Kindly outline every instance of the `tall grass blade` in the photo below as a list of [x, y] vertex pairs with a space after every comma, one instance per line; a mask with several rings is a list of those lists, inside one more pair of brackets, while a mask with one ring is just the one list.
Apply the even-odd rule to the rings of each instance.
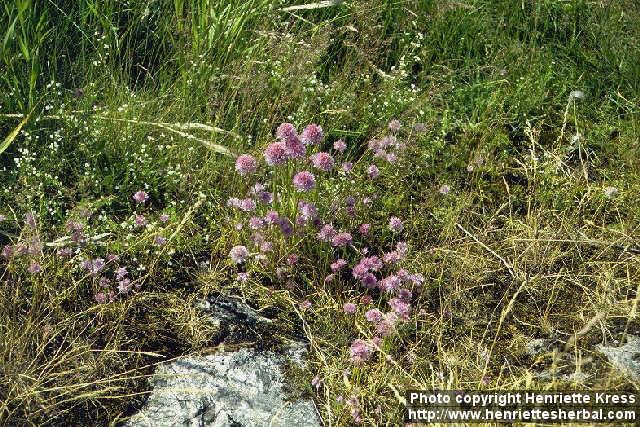
[[10, 145], [15, 139], [23, 127], [28, 121], [32, 114], [33, 110], [27, 114], [21, 121], [18, 125], [4, 140], [0, 146], [0, 154], [2, 154]]
[[326, 0], [315, 3], [312, 3], [300, 5], [296, 5], [287, 7], [280, 9], [283, 11], [308, 10], [324, 8], [340, 4], [344, 2], [344, 0]]

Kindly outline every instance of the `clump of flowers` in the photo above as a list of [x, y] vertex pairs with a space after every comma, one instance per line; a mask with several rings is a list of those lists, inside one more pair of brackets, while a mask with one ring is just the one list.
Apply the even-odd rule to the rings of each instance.
[[[395, 167], [405, 159], [409, 142], [403, 138], [404, 128], [398, 120], [389, 122], [390, 135], [369, 141], [365, 162], [354, 163], [343, 158], [347, 145], [343, 140], [329, 141], [321, 127], [315, 124], [307, 125], [300, 134], [292, 123], [284, 123], [277, 127], [274, 140], [263, 152], [265, 167], [261, 167], [255, 157], [245, 153], [236, 159], [236, 169], [243, 181], [244, 191], [228, 200], [230, 224], [237, 224], [235, 233], [238, 237], [228, 255], [236, 275], [235, 280], [241, 282], [263, 275], [269, 276], [268, 282], [294, 293], [298, 298], [298, 307], [301, 313], [313, 312], [311, 292], [315, 288], [346, 290], [355, 294], [351, 300], [336, 308], [340, 315], [369, 329], [366, 337], [355, 335], [345, 346], [351, 361], [356, 365], [364, 364], [375, 356], [384, 339], [399, 332], [415, 312], [414, 305], [424, 279], [418, 274], [407, 271], [402, 266], [409, 253], [403, 221], [399, 216], [386, 216], [382, 221], [376, 209], [378, 178], [383, 176], [384, 168]], [[298, 271], [311, 265], [314, 274], [302, 276]], [[381, 237], [394, 240], [385, 244]]]

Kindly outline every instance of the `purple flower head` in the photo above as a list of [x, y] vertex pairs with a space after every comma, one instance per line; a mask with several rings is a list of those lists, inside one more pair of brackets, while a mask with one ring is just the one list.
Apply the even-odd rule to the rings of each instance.
[[241, 272], [237, 274], [236, 279], [238, 282], [243, 283], [247, 282], [248, 278], [248, 274], [245, 272]]
[[42, 268], [40, 264], [34, 261], [33, 260], [27, 270], [30, 274], [36, 274], [42, 272]]
[[262, 218], [253, 216], [249, 220], [249, 227], [255, 230], [263, 228], [265, 224], [265, 222]]
[[351, 234], [346, 232], [341, 232], [343, 233], [339, 233], [334, 236], [331, 242], [332, 246], [337, 247], [342, 247], [346, 246], [352, 242], [352, 238]]
[[395, 119], [394, 119], [389, 122], [388, 127], [391, 131], [396, 132], [401, 128], [401, 124], [399, 120]]
[[376, 308], [373, 308], [365, 312], [365, 319], [370, 322], [374, 323], [378, 322], [382, 320], [383, 316], [382, 312]]
[[409, 303], [399, 298], [391, 298], [388, 303], [394, 313], [398, 315], [398, 317], [404, 320], [408, 320], [409, 314], [411, 310], [411, 307]]
[[301, 216], [304, 221], [311, 221], [315, 220], [318, 216], [318, 212], [316, 206], [312, 203], [308, 203], [304, 201], [300, 201], [298, 204], [298, 210]]
[[334, 228], [331, 224], [325, 224], [320, 230], [317, 235], [317, 238], [321, 241], [328, 242], [332, 240], [335, 236], [337, 234]]
[[379, 176], [380, 172], [376, 165], [370, 165], [367, 170], [367, 173], [369, 177], [373, 179]]
[[301, 141], [306, 145], [313, 145], [319, 143], [324, 139], [324, 135], [323, 131], [321, 127], [315, 124], [311, 124], [306, 126], [301, 135]]
[[312, 303], [310, 301], [306, 300], [301, 303], [300, 304], [300, 308], [304, 311], [305, 311], [312, 307]]
[[335, 278], [336, 277], [334, 273], [327, 275], [324, 280], [325, 283], [329, 283], [333, 281]]
[[145, 226], [147, 223], [147, 219], [143, 216], [145, 215], [137, 214], [135, 216], [135, 221], [134, 221], [136, 226], [141, 227]]
[[99, 304], [104, 304], [108, 302], [108, 298], [107, 294], [103, 292], [98, 292], [100, 293], [96, 293], [94, 297], [95, 301]]
[[439, 192], [444, 195], [448, 194], [449, 193], [451, 189], [449, 185], [445, 184], [439, 188]]
[[135, 193], [134, 193], [133, 197], [134, 201], [141, 204], [146, 202], [148, 199], [149, 197], [147, 192], [140, 190]]
[[401, 258], [398, 252], [396, 251], [393, 251], [386, 253], [383, 255], [383, 259], [384, 263], [389, 264], [393, 264], [398, 262]]
[[111, 281], [108, 278], [104, 277], [100, 277], [99, 282], [99, 286], [103, 287], [107, 287], [107, 288], [111, 285]]
[[395, 163], [397, 160], [397, 155], [394, 153], [387, 153], [386, 158], [386, 160], [390, 163]]
[[347, 147], [346, 143], [341, 139], [338, 140], [333, 143], [333, 148], [337, 151], [341, 153], [345, 151]]
[[366, 294], [362, 296], [360, 300], [361, 304], [366, 305], [367, 305], [371, 304], [372, 300], [372, 298], [370, 295]]
[[315, 387], [317, 391], [322, 385], [322, 381], [321, 381], [319, 376], [317, 374], [311, 381], [311, 385]]
[[285, 217], [280, 217], [277, 222], [278, 227], [279, 227], [282, 234], [286, 237], [288, 237], [292, 235], [294, 230], [292, 222], [287, 218]]
[[167, 240], [165, 237], [161, 236], [156, 236], [154, 239], [154, 244], [157, 246], [163, 246], [165, 245]]
[[105, 263], [104, 259], [100, 258], [92, 259], [87, 259], [81, 262], [81, 267], [89, 273], [89, 274], [94, 275], [98, 274], [104, 267]]
[[263, 252], [268, 252], [272, 251], [273, 247], [273, 245], [271, 242], [267, 241], [260, 243], [260, 251]]
[[394, 331], [394, 323], [387, 319], [381, 321], [376, 324], [376, 331], [380, 336], [384, 337], [392, 335]]
[[73, 254], [73, 252], [71, 248], [65, 247], [66, 248], [62, 248], [57, 251], [57, 255], [61, 257], [71, 257]]
[[422, 274], [416, 273], [418, 274], [414, 274], [410, 275], [410, 279], [414, 285], [419, 286], [420, 286], [423, 284], [424, 280], [424, 278]]
[[403, 288], [402, 288], [398, 290], [398, 297], [399, 299], [408, 303], [411, 299], [412, 295], [412, 293], [410, 290]]
[[241, 264], [241, 263], [245, 262], [246, 258], [248, 257], [249, 253], [246, 247], [244, 246], [238, 245], [240, 246], [234, 246], [229, 253], [229, 255], [232, 261], [237, 264]]
[[367, 273], [364, 273], [361, 279], [360, 279], [362, 284], [369, 289], [373, 289], [377, 287], [378, 283], [378, 281], [375, 275], [374, 274], [370, 272], [365, 272]]
[[343, 259], [338, 259], [330, 265], [331, 270], [334, 272], [336, 272], [342, 269], [346, 266], [347, 266], [347, 261], [346, 261]]
[[283, 142], [279, 141], [269, 145], [266, 149], [264, 153], [264, 157], [266, 162], [269, 166], [278, 166], [284, 164], [288, 158], [286, 146]]
[[341, 167], [342, 167], [342, 169], [345, 173], [349, 173], [352, 171], [353, 167], [353, 163], [351, 162], [344, 162]]
[[392, 216], [389, 221], [389, 229], [395, 233], [400, 233], [403, 229], [403, 224], [401, 220], [398, 217]]
[[36, 220], [35, 215], [31, 212], [29, 212], [25, 214], [24, 217], [25, 224], [31, 227], [35, 228], [36, 226]]
[[306, 148], [304, 144], [300, 140], [297, 136], [295, 137], [284, 140], [286, 155], [290, 158], [294, 159], [298, 159], [303, 158], [306, 154]]
[[287, 258], [287, 264], [292, 265], [296, 265], [299, 259], [299, 258], [297, 254], [290, 254]]
[[333, 168], [334, 164], [334, 160], [332, 156], [325, 152], [320, 152], [312, 155], [310, 159], [314, 167], [320, 170], [325, 171], [329, 171]]
[[361, 339], [357, 339], [352, 342], [350, 349], [350, 353], [352, 362], [359, 364], [364, 362], [368, 360], [371, 356], [372, 352], [372, 348], [370, 344], [365, 341]]
[[165, 214], [161, 214], [159, 218], [162, 223], [164, 223], [168, 222], [170, 218], [169, 215]]
[[406, 242], [400, 241], [402, 242], [398, 242], [396, 246], [396, 251], [399, 255], [401, 258], [405, 258], [407, 256], [408, 250], [408, 246]]
[[344, 313], [349, 314], [353, 314], [356, 312], [357, 308], [355, 304], [350, 302], [348, 302], [343, 305], [343, 309]]
[[296, 174], [293, 178], [293, 185], [298, 191], [305, 192], [312, 190], [315, 186], [315, 178], [313, 174], [307, 171], [301, 171]]
[[284, 140], [292, 139], [297, 137], [297, 131], [294, 125], [290, 123], [283, 123], [278, 126], [276, 132], [276, 136], [281, 139]]
[[279, 218], [279, 213], [276, 211], [269, 211], [265, 216], [264, 221], [265, 219], [266, 224], [272, 225], [277, 223], [280, 217]]
[[394, 275], [389, 275], [391, 276], [386, 277], [379, 282], [379, 286], [381, 290], [388, 292], [392, 292], [397, 289], [398, 289], [401, 284], [401, 280], [398, 276]]
[[119, 267], [116, 271], [116, 280], [120, 280], [127, 276], [128, 274], [128, 272], [126, 268], [124, 267]]
[[363, 235], [364, 235], [368, 234], [371, 228], [371, 225], [367, 223], [363, 223], [365, 224], [361, 224], [359, 228], [359, 232]]
[[235, 168], [238, 173], [242, 176], [255, 173], [257, 171], [258, 165], [257, 160], [252, 156], [248, 154], [242, 154], [236, 159]]

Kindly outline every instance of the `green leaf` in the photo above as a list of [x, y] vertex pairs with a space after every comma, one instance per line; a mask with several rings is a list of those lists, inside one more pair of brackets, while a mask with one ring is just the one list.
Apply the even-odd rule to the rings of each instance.
[[14, 140], [17, 136], [23, 127], [27, 122], [31, 116], [33, 110], [27, 114], [21, 121], [18, 125], [4, 140], [0, 146], [0, 155], [4, 152]]

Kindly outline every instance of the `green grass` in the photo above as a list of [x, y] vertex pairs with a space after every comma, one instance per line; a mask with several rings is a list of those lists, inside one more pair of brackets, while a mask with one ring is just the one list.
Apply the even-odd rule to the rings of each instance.
[[[243, 1], [106, 1], [14, 0], [0, 7], [0, 215], [0, 245], [31, 244], [32, 254], [0, 261], [0, 419], [10, 424], [109, 424], [127, 416], [148, 390], [146, 380], [155, 363], [182, 354], [209, 351], [216, 344], [214, 331], [193, 303], [212, 292], [240, 293], [259, 308], [277, 308], [285, 335], [293, 317], [311, 340], [309, 372], [300, 373], [300, 383], [315, 399], [327, 424], [349, 425], [351, 409], [336, 397], [358, 396], [365, 424], [396, 423], [401, 415], [397, 392], [409, 387], [512, 389], [521, 388], [638, 388], [594, 352], [594, 345], [640, 330], [637, 313], [640, 174], [640, 9], [633, 1], [396, 1], [356, 0], [321, 9], [282, 11], [291, 2]], [[230, 247], [241, 242], [225, 200], [246, 190], [247, 184], [233, 173], [233, 160], [215, 149], [216, 144], [235, 152], [261, 153], [281, 122], [321, 124], [330, 142], [343, 137], [349, 147], [345, 157], [361, 166], [368, 164], [367, 140], [382, 135], [393, 117], [405, 124], [424, 123], [428, 131], [412, 139], [412, 159], [384, 170], [375, 190], [379, 197], [366, 219], [380, 229], [391, 214], [403, 217], [411, 253], [405, 268], [424, 274], [426, 284], [414, 303], [416, 315], [382, 346], [383, 356], [357, 368], [348, 360], [348, 346], [354, 338], [371, 336], [370, 324], [341, 312], [342, 303], [358, 299], [363, 289], [323, 285], [326, 251], [308, 242], [300, 252], [305, 275], [299, 287], [287, 290], [268, 269], [253, 271], [252, 280], [242, 286], [234, 281], [234, 268], [226, 258]], [[80, 258], [121, 257], [107, 266], [126, 265], [140, 291], [107, 304], [95, 303], [99, 280], [80, 271]], [[65, 224], [70, 220], [82, 223], [90, 239], [71, 260], [56, 255], [56, 240], [70, 235]], [[535, 359], [525, 354], [523, 344], [533, 336], [556, 339], [556, 349]], [[325, 191], [343, 195], [374, 190], [360, 181], [329, 184]], [[132, 193], [147, 190], [151, 201], [143, 208], [133, 206]], [[132, 226], [136, 209], [154, 225], [142, 231]], [[584, 385], [562, 378], [578, 369], [591, 375]], [[559, 367], [553, 380], [539, 380], [535, 374], [548, 367]], [[371, 248], [388, 249], [391, 237], [382, 234]], [[44, 272], [31, 275], [26, 271], [33, 259], [40, 263]], [[318, 393], [308, 383], [316, 372], [324, 383]], [[37, 217], [36, 227], [25, 226], [23, 216], [32, 211]], [[175, 127], [175, 123], [205, 124], [216, 129]], [[611, 186], [620, 190], [615, 197], [605, 198], [604, 189]], [[152, 244], [158, 234], [169, 239], [165, 247]], [[314, 302], [304, 313], [297, 307], [305, 298]], [[584, 99], [568, 99], [574, 89], [584, 92]], [[444, 183], [452, 187], [446, 197], [437, 191]]]

